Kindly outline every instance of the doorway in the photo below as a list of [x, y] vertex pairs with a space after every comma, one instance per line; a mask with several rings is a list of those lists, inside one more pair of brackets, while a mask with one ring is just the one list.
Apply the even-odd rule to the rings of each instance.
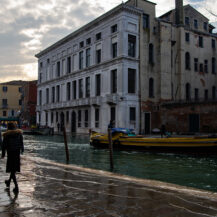
[[147, 112], [145, 112], [144, 115], [144, 133], [146, 134], [150, 134], [151, 132], [151, 113]]
[[76, 112], [74, 111], [72, 112], [71, 121], [71, 131], [72, 133], [76, 133]]
[[189, 132], [199, 132], [199, 114], [189, 114]]

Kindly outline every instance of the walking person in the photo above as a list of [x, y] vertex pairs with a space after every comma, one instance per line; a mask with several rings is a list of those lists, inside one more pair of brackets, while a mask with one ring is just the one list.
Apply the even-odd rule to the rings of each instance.
[[3, 134], [2, 153], [2, 158], [6, 157], [5, 156], [6, 151], [7, 153], [7, 157], [6, 172], [11, 174], [8, 180], [5, 180], [6, 187], [10, 189], [10, 185], [12, 179], [13, 180], [15, 187], [12, 191], [16, 194], [18, 194], [19, 190], [18, 185], [16, 178], [16, 172], [20, 172], [20, 153], [23, 153], [24, 150], [23, 141], [22, 131], [20, 129], [16, 129], [16, 126], [12, 123], [8, 123], [8, 127], [7, 131]]

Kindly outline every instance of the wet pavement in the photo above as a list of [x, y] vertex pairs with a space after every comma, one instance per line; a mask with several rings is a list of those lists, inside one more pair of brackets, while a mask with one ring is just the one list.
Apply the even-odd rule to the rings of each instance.
[[217, 216], [217, 193], [208, 192], [199, 190], [161, 182], [134, 178], [102, 171], [78, 167], [77, 166], [60, 164], [38, 158], [33, 158], [22, 156], [22, 171], [18, 176], [20, 192], [17, 196], [12, 192], [13, 186], [12, 184], [10, 191], [5, 190], [4, 180], [8, 178], [8, 174], [5, 173], [5, 159], [0, 161], [0, 217], [19, 217], [21, 216], [36, 217], [52, 216], [107, 217], [111, 216], [116, 217], [186, 217], [210, 216], [211, 217]]

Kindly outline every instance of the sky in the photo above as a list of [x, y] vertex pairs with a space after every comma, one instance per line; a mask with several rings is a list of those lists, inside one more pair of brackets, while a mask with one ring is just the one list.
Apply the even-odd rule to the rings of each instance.
[[[32, 80], [37, 79], [37, 59], [35, 55], [62, 38], [116, 6], [121, 3], [127, 1], [117, 0], [34, 0], [0, 0], [0, 82], [3, 82], [13, 80]], [[217, 15], [217, 0], [184, 0], [184, 4], [190, 4], [210, 19], [210, 23], [217, 28], [217, 17], [210, 14], [208, 10]], [[175, 0], [150, 0], [156, 4], [156, 15], [159, 16], [175, 7]]]

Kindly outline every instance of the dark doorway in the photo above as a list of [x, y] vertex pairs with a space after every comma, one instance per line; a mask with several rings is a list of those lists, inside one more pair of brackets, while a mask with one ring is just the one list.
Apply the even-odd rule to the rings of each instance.
[[190, 114], [189, 117], [189, 132], [199, 132], [199, 114]]
[[151, 114], [149, 113], [145, 113], [144, 118], [145, 119], [144, 122], [145, 126], [144, 131], [145, 134], [150, 134], [151, 128], [150, 123], [151, 125], [151, 120], [150, 122], [151, 118]]
[[76, 114], [73, 110], [71, 120], [71, 132], [74, 133], [76, 132]]
[[65, 122], [64, 117], [64, 113], [62, 111], [60, 117], [61, 118], [60, 122], [61, 120], [60, 124], [61, 122], [60, 129], [62, 133]]

